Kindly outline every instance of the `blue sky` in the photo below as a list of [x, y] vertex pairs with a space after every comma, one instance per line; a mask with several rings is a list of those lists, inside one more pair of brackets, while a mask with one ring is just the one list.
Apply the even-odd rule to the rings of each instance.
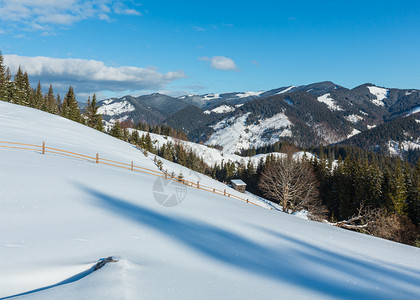
[[307, 84], [320, 81], [329, 80], [349, 88], [368, 82], [381, 86], [401, 88], [420, 88], [420, 1], [301, 1], [160, 1], [58, 0], [0, 0], [0, 49], [13, 72], [19, 65], [23, 65], [34, 83], [40, 80], [45, 89], [51, 82], [57, 91], [65, 91], [70, 84], [74, 86], [80, 101], [95, 91], [101, 97], [159, 92], [175, 95], [267, 90], [284, 86]]

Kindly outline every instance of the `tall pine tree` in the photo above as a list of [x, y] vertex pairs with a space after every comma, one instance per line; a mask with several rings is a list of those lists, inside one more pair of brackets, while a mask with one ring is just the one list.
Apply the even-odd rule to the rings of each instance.
[[64, 117], [77, 122], [82, 122], [82, 118], [80, 112], [76, 99], [73, 88], [74, 87], [70, 86], [68, 91], [65, 96], [63, 100], [61, 111], [61, 115]]
[[4, 101], [8, 101], [8, 92], [7, 83], [8, 81], [6, 77], [6, 69], [4, 65], [2, 53], [0, 51], [0, 100]]
[[101, 116], [98, 112], [98, 110], [99, 106], [98, 106], [96, 98], [96, 94], [93, 94], [92, 100], [91, 102], [89, 97], [88, 102], [85, 112], [86, 124], [90, 127], [94, 128], [100, 131], [103, 131], [102, 117]]
[[37, 109], [40, 109], [45, 110], [44, 100], [42, 92], [42, 88], [40, 82], [38, 82], [37, 89], [35, 90], [34, 97], [33, 107]]

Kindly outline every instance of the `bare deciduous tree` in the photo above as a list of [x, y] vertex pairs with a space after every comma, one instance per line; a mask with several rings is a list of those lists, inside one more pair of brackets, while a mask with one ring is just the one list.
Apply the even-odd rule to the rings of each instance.
[[406, 244], [414, 244], [417, 236], [417, 231], [415, 227], [407, 216], [402, 216], [395, 213], [388, 213], [384, 208], [369, 209], [365, 208], [362, 203], [358, 209], [358, 213], [348, 220], [344, 220], [332, 223], [324, 220], [324, 222], [334, 226], [357, 231], [378, 237]]
[[259, 183], [259, 187], [267, 197], [278, 201], [283, 207], [283, 211], [293, 213], [302, 209], [308, 209], [309, 213], [314, 212], [312, 217], [315, 219], [321, 214], [325, 212], [320, 201], [318, 188], [319, 184], [314, 173], [313, 168], [307, 159], [294, 159], [290, 152], [283, 157], [277, 159], [269, 164], [262, 173]]

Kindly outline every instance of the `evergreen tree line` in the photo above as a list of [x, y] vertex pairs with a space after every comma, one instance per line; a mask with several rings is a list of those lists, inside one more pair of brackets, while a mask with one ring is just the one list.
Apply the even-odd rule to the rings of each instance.
[[[336, 160], [333, 151], [321, 152], [319, 158], [310, 160], [319, 184], [319, 196], [322, 204], [326, 209], [326, 217], [328, 221], [334, 222], [348, 220], [361, 213], [361, 209], [366, 213], [380, 210], [386, 216], [385, 220], [392, 220], [392, 226], [400, 226], [400, 231], [389, 237], [385, 235], [378, 236], [410, 244], [418, 243], [420, 231], [420, 160], [414, 165], [404, 162], [399, 158], [373, 154], [369, 152], [358, 149], [351, 151], [347, 148], [346, 158], [342, 160], [340, 154]], [[239, 165], [235, 173], [233, 168], [229, 171], [229, 163], [222, 166], [216, 166], [219, 175], [213, 177], [222, 181], [228, 180], [233, 177], [240, 178], [247, 183], [247, 190], [261, 196], [265, 196], [257, 184], [261, 181], [261, 175], [270, 163], [277, 159], [273, 155], [269, 155], [266, 160], [261, 160], [257, 166], [253, 165], [251, 161]]]
[[83, 115], [80, 109], [72, 86], [69, 87], [68, 91], [62, 100], [59, 94], [55, 95], [51, 84], [47, 92], [43, 93], [41, 85], [39, 81], [36, 89], [32, 88], [30, 84], [28, 74], [19, 67], [15, 75], [12, 76], [9, 68], [4, 66], [3, 61], [3, 57], [0, 51], [0, 100], [41, 110], [64, 117], [71, 120], [87, 125], [98, 130], [103, 131], [102, 119], [100, 114], [97, 113], [98, 106], [96, 100], [96, 94], [93, 95], [92, 100], [89, 98], [87, 106]]
[[166, 136], [168, 136], [181, 140], [189, 141], [186, 135], [183, 131], [175, 129], [172, 127], [167, 125], [161, 124], [163, 125], [150, 125], [146, 123], [142, 122], [138, 122], [133, 128], [143, 131], [147, 132], [161, 135]]
[[417, 226], [420, 224], [420, 160], [414, 166], [397, 158], [393, 159], [386, 159], [382, 161], [375, 160], [369, 160], [367, 156], [348, 156], [343, 160], [333, 161], [322, 155], [319, 160], [313, 160], [313, 165], [319, 181], [321, 198], [328, 209], [329, 217], [333, 220], [343, 220], [348, 219], [357, 213], [357, 210], [362, 206], [371, 209], [380, 208], [385, 210], [390, 213], [395, 213], [401, 216], [406, 216], [410, 218], [411, 222]]
[[283, 152], [284, 154], [286, 148], [294, 147], [297, 151], [303, 150], [305, 148], [302, 148], [296, 147], [294, 143], [286, 140], [282, 140], [277, 142], [273, 144], [265, 144], [264, 146], [258, 147], [252, 147], [248, 149], [241, 149], [239, 152], [235, 153], [239, 155], [244, 157], [253, 156], [259, 154], [266, 154], [276, 152]]

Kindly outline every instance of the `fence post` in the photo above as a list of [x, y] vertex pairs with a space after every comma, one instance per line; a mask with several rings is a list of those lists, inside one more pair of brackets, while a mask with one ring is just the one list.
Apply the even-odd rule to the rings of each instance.
[[132, 160], [131, 165], [131, 171], [135, 170], [134, 169], [134, 165]]
[[99, 161], [99, 155], [97, 152], [96, 157], [96, 162], [98, 165]]
[[167, 178], [167, 168], [165, 171], [165, 181]]
[[45, 154], [45, 141], [43, 141], [42, 144], [42, 154]]
[[226, 196], [226, 188], [224, 191], [224, 196]]
[[246, 202], [249, 203], [249, 199], [247, 199]]
[[197, 187], [199, 190], [199, 181], [197, 181]]
[[215, 189], [213, 189], [213, 193], [215, 193]]

